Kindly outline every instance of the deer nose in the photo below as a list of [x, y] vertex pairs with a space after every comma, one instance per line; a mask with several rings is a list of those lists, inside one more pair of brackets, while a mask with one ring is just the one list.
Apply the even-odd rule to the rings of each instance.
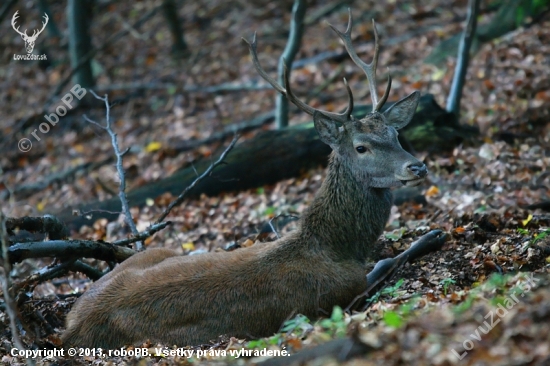
[[407, 168], [409, 169], [410, 173], [411, 172], [415, 175], [420, 178], [422, 178], [426, 176], [428, 171], [427, 170], [426, 165], [420, 162], [409, 165]]

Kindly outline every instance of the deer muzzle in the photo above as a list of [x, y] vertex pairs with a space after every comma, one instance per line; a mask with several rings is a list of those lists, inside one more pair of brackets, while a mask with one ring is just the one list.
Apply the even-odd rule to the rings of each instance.
[[428, 173], [427, 167], [423, 162], [417, 161], [416, 163], [408, 164], [404, 170], [406, 171], [406, 176], [402, 177], [398, 177], [398, 178], [404, 186], [417, 186], [423, 182]]

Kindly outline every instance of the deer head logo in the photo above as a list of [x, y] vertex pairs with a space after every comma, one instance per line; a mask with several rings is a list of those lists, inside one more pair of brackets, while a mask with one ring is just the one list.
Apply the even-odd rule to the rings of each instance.
[[28, 54], [32, 53], [35, 45], [36, 40], [38, 36], [45, 28], [47, 24], [49, 19], [45, 12], [44, 17], [45, 22], [41, 23], [44, 25], [40, 31], [34, 30], [32, 36], [27, 35], [27, 29], [23, 32], [19, 31], [19, 25], [16, 29], [16, 20], [19, 16], [17, 10], [12, 19], [11, 23], [14, 30], [19, 34], [20, 34], [25, 43], [25, 47]]

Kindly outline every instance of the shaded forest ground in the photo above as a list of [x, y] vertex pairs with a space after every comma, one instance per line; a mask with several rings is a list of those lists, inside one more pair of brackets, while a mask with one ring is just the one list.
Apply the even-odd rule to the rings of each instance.
[[[478, 341], [459, 364], [545, 364], [550, 354], [550, 320], [548, 280], [537, 283], [539, 289], [526, 291], [519, 275], [506, 280], [487, 280], [493, 273], [548, 272], [548, 239], [535, 240], [548, 226], [549, 216], [542, 211], [526, 211], [518, 207], [548, 199], [550, 153], [549, 102], [550, 22], [548, 16], [527, 29], [521, 29], [481, 48], [473, 60], [464, 92], [462, 122], [480, 126], [480, 139], [438, 154], [416, 153], [427, 162], [430, 174], [424, 188], [428, 205], [407, 204], [394, 209], [383, 240], [387, 249], [381, 256], [393, 256], [428, 229], [441, 228], [451, 234], [445, 250], [402, 270], [390, 285], [388, 294], [376, 299], [366, 313], [312, 326], [298, 324], [293, 331], [255, 343], [225, 339], [202, 349], [284, 347], [292, 353], [347, 333], [371, 347], [361, 358], [361, 364], [456, 364], [458, 360], [451, 350], [463, 354], [463, 343], [483, 322], [486, 314], [519, 290], [524, 295], [495, 329]], [[138, 82], [155, 87], [138, 91], [125, 88], [109, 91], [110, 98], [121, 102], [111, 110], [121, 143], [136, 150], [125, 161], [131, 188], [167, 176], [199, 157], [209, 156], [218, 146], [205, 146], [186, 154], [174, 155], [170, 146], [191, 138], [202, 139], [234, 122], [248, 120], [273, 108], [273, 90], [215, 93], [181, 92], [181, 88], [210, 86], [228, 82], [245, 83], [259, 80], [240, 38], [258, 32], [260, 58], [266, 69], [273, 71], [285, 41], [290, 7], [265, 1], [254, 4], [205, 1], [198, 4], [186, 1], [181, 11], [187, 42], [193, 51], [187, 60], [175, 61], [169, 57], [170, 38], [160, 15], [97, 57], [99, 93], [102, 87]], [[10, 62], [0, 68], [2, 175], [3, 184], [11, 187], [31, 183], [84, 162], [100, 161], [112, 155], [109, 138], [82, 119], [83, 112], [100, 122], [105, 114], [103, 108], [78, 110], [64, 118], [25, 155], [17, 149], [17, 140], [27, 136], [42, 120], [26, 118], [38, 113], [67, 68], [67, 58], [61, 42], [44, 38], [52, 64], [46, 71], [34, 63]], [[351, 2], [355, 16], [354, 41], [366, 58], [372, 51], [370, 18], [376, 18], [383, 38], [380, 65], [389, 66], [395, 81], [390, 99], [398, 99], [416, 89], [434, 94], [442, 106], [448, 93], [454, 60], [437, 67], [422, 62], [440, 40], [461, 30], [467, 2], [431, 1], [406, 5]], [[320, 168], [275, 185], [239, 193], [187, 201], [170, 216], [175, 225], [145, 243], [150, 246], [180, 247], [182, 252], [220, 249], [235, 240], [247, 246], [263, 223], [279, 214], [299, 213], [309, 204], [325, 173]], [[84, 202], [110, 197], [117, 190], [114, 166], [106, 165], [77, 175], [74, 179], [53, 184], [34, 194], [18, 196], [9, 216], [39, 215]], [[341, 77], [347, 77], [358, 101], [367, 102], [368, 87], [362, 75], [347, 57], [339, 61], [311, 63], [292, 72], [296, 94], [305, 96], [337, 72], [339, 76], [310, 102], [316, 108], [338, 110], [347, 103]], [[31, 321], [39, 331], [38, 344], [55, 345], [62, 330], [64, 317], [74, 299], [66, 295], [85, 290], [90, 281], [77, 274], [42, 284], [21, 310], [30, 320], [38, 311], [44, 319]], [[342, 48], [324, 20], [342, 29], [347, 17], [343, 8], [308, 25], [299, 59]], [[96, 15], [92, 28], [94, 46], [100, 43], [154, 2], [111, 4]], [[76, 233], [74, 237], [112, 240], [126, 235], [120, 225], [101, 221]], [[5, 20], [1, 25], [2, 58], [23, 52], [22, 42]], [[139, 228], [145, 228], [171, 199], [165, 195], [135, 214]], [[14, 269], [14, 278], [23, 278], [49, 261], [27, 261]], [[59, 26], [64, 29], [64, 8], [52, 5]], [[7, 330], [1, 333], [0, 354], [11, 346]], [[187, 360], [152, 357], [150, 363], [179, 363]], [[293, 123], [308, 120], [304, 114], [293, 114]], [[328, 4], [320, 1], [311, 6], [310, 13]], [[386, 45], [386, 41], [403, 36], [403, 42]], [[479, 22], [487, 22], [494, 13], [485, 13]], [[22, 362], [5, 354], [3, 362]], [[93, 363], [91, 357], [77, 360], [82, 364]], [[1, 313], [2, 324], [7, 324], [6, 315]], [[403, 277], [400, 288], [392, 285]], [[390, 319], [394, 312], [402, 322]], [[121, 358], [113, 358], [114, 363], [126, 362]]]

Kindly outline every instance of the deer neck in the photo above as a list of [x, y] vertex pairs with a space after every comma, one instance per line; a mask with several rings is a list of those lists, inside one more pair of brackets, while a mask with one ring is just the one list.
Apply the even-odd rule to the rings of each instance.
[[330, 157], [327, 176], [315, 198], [302, 217], [300, 230], [303, 238], [311, 245], [322, 250], [329, 250], [332, 255], [344, 260], [354, 259], [363, 262], [372, 257], [376, 241], [383, 231], [390, 214], [392, 199], [391, 191], [387, 188], [378, 188], [370, 187], [368, 181], [359, 181], [342, 160], [343, 158], [333, 152]]

